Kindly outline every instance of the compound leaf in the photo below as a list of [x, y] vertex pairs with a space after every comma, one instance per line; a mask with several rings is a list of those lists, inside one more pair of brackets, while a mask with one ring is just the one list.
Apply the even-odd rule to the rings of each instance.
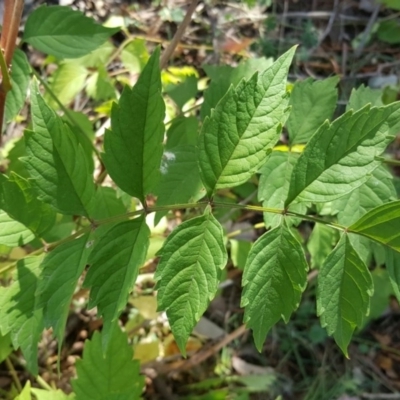
[[248, 81], [243, 81], [235, 88], [231, 87], [212, 112], [210, 117], [205, 119], [199, 139], [199, 163], [202, 180], [210, 197], [216, 189], [237, 186], [247, 181], [261, 166], [265, 162], [268, 151], [274, 146], [278, 139], [287, 114], [288, 97], [286, 91], [286, 76], [296, 48], [292, 48], [278, 59], [273, 65], [262, 73], [253, 75]]
[[31, 256], [18, 261], [15, 279], [10, 287], [0, 287], [0, 330], [3, 336], [10, 331], [13, 347], [16, 349], [20, 347], [26, 360], [28, 369], [35, 375], [38, 373], [37, 358], [38, 343], [40, 338], [43, 327], [42, 311], [37, 305], [37, 297], [38, 279], [42, 269], [40, 268], [43, 256]]
[[10, 215], [14, 219], [20, 222], [40, 237], [45, 232], [51, 228], [55, 224], [56, 215], [55, 211], [47, 204], [37, 199], [36, 195], [29, 181], [12, 172], [10, 178], [4, 180], [0, 186], [3, 190], [0, 193], [0, 207]]
[[155, 276], [157, 282], [159, 310], [165, 310], [167, 314], [175, 339], [182, 354], [186, 354], [186, 343], [194, 327], [206, 310], [210, 300], [214, 297], [217, 290], [222, 270], [227, 262], [227, 255], [224, 243], [222, 227], [207, 208], [204, 215], [186, 221], [177, 227], [168, 237], [159, 253], [161, 258]]
[[298, 307], [303, 292], [307, 283], [307, 273], [308, 267], [303, 250], [301, 245], [283, 222], [281, 225], [269, 231], [260, 237], [254, 244], [248, 256], [244, 270], [242, 282], [243, 290], [241, 306], [245, 308], [244, 322], [253, 330], [254, 341], [260, 352], [267, 334], [270, 329], [282, 317], [287, 323], [293, 311]]
[[121, 311], [125, 308], [129, 294], [136, 280], [140, 267], [145, 262], [149, 241], [150, 232], [143, 216], [136, 219], [122, 222], [116, 225], [106, 232], [95, 244], [88, 262], [90, 266], [83, 285], [90, 289], [89, 308], [97, 306], [99, 315], [103, 316], [104, 321], [103, 334], [104, 345], [106, 348], [112, 324], [118, 317]]
[[[258, 200], [262, 202], [263, 207], [280, 209], [284, 209], [284, 204], [288, 193], [291, 174], [299, 156], [298, 154], [289, 152], [273, 151], [260, 171], [261, 174], [259, 183], [258, 196]], [[279, 225], [282, 215], [270, 213], [264, 212], [264, 221], [267, 227], [273, 227]], [[303, 214], [307, 211], [306, 204], [298, 203], [292, 205], [289, 209], [292, 211]]]
[[323, 202], [333, 200], [342, 196], [358, 187], [368, 180], [371, 172], [381, 164], [375, 157], [382, 153], [392, 138], [389, 134], [393, 132], [400, 122], [400, 103], [393, 103], [385, 107], [372, 108], [368, 105], [354, 113], [350, 110], [331, 123], [327, 122], [322, 125], [309, 141], [298, 161], [292, 175], [288, 197], [285, 204], [288, 205], [296, 199], [300, 202]]
[[371, 210], [362, 217], [356, 222], [348, 228], [349, 231], [360, 234], [392, 248], [400, 253], [400, 201], [394, 201], [377, 207]]
[[334, 76], [327, 79], [316, 81], [311, 78], [301, 81], [295, 83], [291, 94], [289, 103], [292, 107], [287, 123], [290, 142], [292, 145], [298, 143], [306, 143], [324, 121], [331, 118], [336, 107], [337, 99], [338, 95], [336, 86], [339, 81], [339, 76]]
[[98, 24], [91, 18], [87, 17], [79, 11], [76, 11], [69, 7], [57, 6], [41, 6], [32, 12], [26, 22], [23, 39], [37, 49], [45, 53], [53, 55], [58, 58], [77, 58], [85, 55], [96, 49], [107, 40], [110, 36], [119, 31], [119, 28], [107, 28]]
[[39, 199], [51, 205], [59, 212], [69, 215], [90, 215], [90, 204], [95, 194], [95, 188], [90, 170], [90, 165], [87, 155], [71, 130], [45, 103], [39, 92], [38, 85], [34, 82], [31, 92], [32, 119], [34, 132], [25, 131], [26, 149], [27, 156], [24, 160], [26, 168], [32, 178], [32, 183], [39, 195]]
[[10, 76], [12, 88], [7, 94], [5, 108], [5, 121], [9, 122], [17, 116], [24, 104], [30, 79], [30, 65], [24, 52], [19, 49], [16, 49], [13, 56]]
[[346, 356], [348, 356], [347, 347], [350, 341], [355, 328], [363, 325], [363, 321], [369, 310], [370, 297], [373, 292], [373, 283], [371, 275], [367, 267], [351, 244], [348, 235], [344, 234], [335, 248], [327, 258], [319, 272], [318, 279], [317, 302], [317, 312], [320, 317], [322, 326], [327, 328], [328, 335], [333, 335], [336, 342]]
[[103, 333], [95, 332], [90, 340], [85, 341], [82, 359], [77, 361], [76, 366], [77, 374], [77, 378], [71, 382], [76, 396], [76, 400], [139, 400], [144, 384], [144, 379], [140, 374], [140, 366], [139, 362], [133, 359], [133, 352], [132, 348], [128, 343], [127, 335], [121, 331], [117, 326], [113, 330], [108, 349], [103, 355], [102, 342], [104, 341], [102, 337]]
[[159, 61], [160, 50], [157, 48], [147, 63], [136, 84], [132, 89], [126, 86], [123, 91], [118, 104], [113, 104], [111, 119], [112, 129], [105, 132], [104, 147], [105, 151], [104, 162], [111, 177], [120, 188], [129, 194], [139, 199], [143, 202], [146, 195], [153, 190], [159, 179], [159, 171], [163, 150], [164, 123], [165, 106], [161, 93], [161, 85]]
[[54, 334], [58, 341], [59, 351], [63, 340], [64, 332], [72, 298], [79, 278], [85, 268], [92, 244], [89, 240], [89, 234], [77, 239], [62, 244], [57, 247], [46, 255], [41, 266], [42, 271], [41, 280], [39, 287], [39, 305], [43, 310], [44, 323], [46, 328], [52, 327]]

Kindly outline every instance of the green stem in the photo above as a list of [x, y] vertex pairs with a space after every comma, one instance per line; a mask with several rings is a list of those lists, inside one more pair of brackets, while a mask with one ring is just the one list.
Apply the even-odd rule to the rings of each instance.
[[64, 106], [53, 91], [46, 81], [33, 69], [33, 74], [45, 88], [46, 90], [64, 113], [70, 121], [80, 132], [83, 136], [84, 140], [89, 143], [89, 144], [101, 163], [102, 163], [101, 156], [99, 150], [95, 147], [94, 143], [90, 140], [84, 131], [71, 114], [69, 109]]
[[400, 160], [384, 158], [381, 158], [380, 161], [389, 165], [398, 166], [400, 166]]
[[49, 391], [53, 391], [53, 389], [39, 374], [36, 379], [39, 385], [44, 389]]
[[22, 386], [15, 369], [12, 363], [9, 358], [8, 356], [5, 360], [6, 365], [13, 380], [19, 393], [23, 390]]
[[10, 91], [12, 87], [8, 68], [3, 51], [0, 51], [0, 61], [1, 79], [2, 77], [1, 86], [1, 90], [5, 92], [6, 92]]

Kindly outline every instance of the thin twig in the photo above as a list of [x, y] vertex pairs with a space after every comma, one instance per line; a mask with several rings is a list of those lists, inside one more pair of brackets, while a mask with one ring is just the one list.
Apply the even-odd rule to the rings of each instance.
[[361, 38], [360, 42], [358, 46], [355, 50], [354, 53], [354, 57], [357, 58], [361, 55], [373, 28], [377, 19], [380, 9], [380, 4], [378, 3], [375, 7], [373, 12], [366, 26]]
[[5, 360], [6, 365], [13, 380], [15, 384], [18, 391], [19, 392], [23, 391], [22, 390], [22, 386], [15, 369], [12, 363], [9, 358], [8, 356]]
[[167, 48], [166, 48], [161, 57], [160, 64], [161, 69], [164, 69], [167, 65], [169, 60], [181, 39], [186, 28], [189, 24], [191, 20], [192, 15], [197, 7], [198, 0], [192, 0], [192, 1], [182, 22], [179, 26], [171, 42]]

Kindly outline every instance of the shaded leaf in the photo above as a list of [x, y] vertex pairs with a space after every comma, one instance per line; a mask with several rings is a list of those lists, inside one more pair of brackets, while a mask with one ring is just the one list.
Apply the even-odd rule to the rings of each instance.
[[94, 245], [89, 261], [90, 267], [84, 282], [84, 287], [90, 288], [89, 308], [97, 306], [99, 315], [104, 318], [103, 337], [105, 348], [110, 335], [112, 324], [119, 316], [120, 312], [125, 308], [129, 294], [135, 282], [140, 268], [144, 264], [149, 243], [150, 232], [143, 216], [136, 219], [122, 222], [116, 225], [105, 233]]
[[308, 267], [303, 250], [301, 245], [283, 222], [281, 225], [261, 236], [254, 244], [248, 256], [242, 280], [243, 291], [241, 305], [245, 310], [244, 320], [247, 326], [253, 330], [254, 340], [257, 348], [260, 352], [269, 329], [278, 322], [282, 316], [287, 323], [293, 311], [298, 307], [303, 292], [307, 283], [307, 273]]
[[346, 107], [346, 111], [352, 109], [356, 111], [368, 104], [370, 104], [373, 106], [378, 106], [378, 107], [383, 105], [382, 98], [382, 91], [378, 89], [373, 89], [369, 87], [362, 84], [356, 89], [352, 89], [349, 101]]
[[311, 256], [311, 267], [314, 268], [322, 266], [327, 256], [331, 253], [334, 246], [337, 238], [338, 238], [337, 231], [325, 225], [321, 224], [315, 224], [307, 244], [307, 248]]
[[209, 303], [217, 291], [222, 269], [227, 261], [227, 255], [224, 243], [222, 227], [207, 208], [203, 215], [184, 222], [175, 229], [168, 237], [159, 253], [161, 258], [155, 276], [158, 293], [157, 297], [159, 310], [165, 310], [167, 314], [172, 330], [180, 351], [184, 354], [187, 340], [195, 325], [206, 310]]
[[360, 234], [392, 248], [398, 252], [400, 252], [400, 201], [394, 201], [377, 207], [371, 210], [348, 228], [349, 231]]
[[10, 332], [14, 349], [20, 348], [26, 360], [28, 369], [32, 374], [36, 375], [38, 371], [37, 361], [38, 357], [38, 344], [43, 328], [42, 310], [37, 305], [37, 297], [38, 279], [42, 269], [40, 268], [43, 256], [31, 256], [18, 261], [15, 279], [9, 287], [0, 287], [0, 294], [0, 330], [3, 336]]
[[112, 131], [106, 131], [104, 145], [105, 152], [104, 161], [110, 176], [121, 189], [144, 202], [144, 197], [153, 190], [159, 178], [159, 170], [163, 149], [162, 143], [164, 134], [164, 126], [163, 122], [165, 110], [165, 106], [161, 93], [161, 86], [159, 62], [160, 51], [158, 47], [152, 55], [133, 89], [125, 87], [118, 103], [113, 105], [111, 119]]
[[290, 142], [292, 145], [298, 143], [306, 143], [324, 121], [332, 118], [333, 113], [336, 108], [337, 99], [338, 95], [336, 86], [339, 81], [339, 76], [335, 76], [322, 80], [316, 81], [311, 78], [301, 81], [295, 83], [291, 93], [289, 103], [292, 107], [287, 123]]
[[345, 233], [333, 251], [327, 258], [319, 272], [318, 278], [317, 301], [317, 312], [320, 317], [322, 326], [327, 328], [328, 335], [333, 335], [336, 342], [346, 356], [348, 356], [347, 347], [356, 328], [362, 326], [365, 317], [369, 311], [370, 297], [373, 292], [373, 284], [371, 275], [367, 267], [352, 246], [348, 237]]
[[293, 48], [282, 56], [269, 68], [259, 75], [255, 74], [249, 81], [242, 81], [237, 88], [231, 88], [218, 104], [212, 114], [204, 122], [198, 144], [199, 150], [199, 162], [202, 179], [210, 197], [216, 189], [240, 185], [249, 179], [261, 166], [265, 162], [267, 153], [275, 144], [279, 138], [281, 127], [287, 115], [286, 75], [296, 48]]
[[68, 215], [89, 215], [90, 204], [95, 194], [95, 188], [90, 171], [90, 165], [85, 152], [75, 136], [70, 129], [47, 105], [41, 96], [36, 82], [33, 83], [31, 94], [32, 119], [34, 132], [26, 131], [25, 135], [27, 156], [24, 160], [27, 170], [32, 178], [32, 183], [39, 195], [40, 199], [51, 205], [60, 212]]
[[12, 61], [12, 64], [10, 76], [12, 88], [7, 94], [5, 108], [5, 121], [9, 122], [17, 116], [24, 104], [30, 79], [30, 71], [31, 73], [30, 65], [24, 52], [19, 49], [15, 49]]
[[386, 248], [386, 266], [389, 276], [390, 281], [394, 292], [399, 302], [400, 300], [400, 254], [389, 248]]
[[198, 136], [198, 121], [196, 117], [188, 117], [180, 116], [173, 119], [172, 123], [167, 131], [167, 136], [166, 149], [170, 150], [176, 147], [184, 145], [190, 145], [194, 146], [197, 144]]
[[120, 328], [116, 326], [111, 337], [109, 346], [104, 355], [103, 354], [102, 343], [104, 340], [101, 333], [95, 332], [90, 340], [85, 342], [82, 359], [77, 361], [76, 366], [77, 374], [77, 378], [71, 382], [76, 396], [76, 400], [139, 400], [144, 384], [144, 379], [140, 374], [140, 366], [138, 361], [132, 360], [133, 356], [132, 347], [128, 345], [126, 334], [121, 332]]
[[24, 30], [23, 40], [27, 42], [37, 49], [45, 53], [53, 55], [61, 59], [66, 58], [77, 58], [85, 55], [94, 50], [106, 41], [110, 36], [119, 31], [119, 28], [107, 28], [95, 23], [94, 19], [87, 17], [79, 11], [76, 11], [69, 7], [57, 6], [41, 6], [32, 12], [27, 19]]

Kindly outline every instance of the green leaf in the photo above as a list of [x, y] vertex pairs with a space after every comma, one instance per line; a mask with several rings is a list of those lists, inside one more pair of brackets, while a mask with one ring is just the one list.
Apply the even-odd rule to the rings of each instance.
[[9, 333], [5, 335], [4, 336], [0, 334], [0, 363], [2, 363], [13, 351], [13, 349], [11, 340], [11, 336]]
[[381, 165], [372, 172], [372, 174], [368, 180], [360, 186], [351, 192], [337, 199], [332, 202], [332, 208], [336, 214], [338, 211], [338, 223], [348, 226], [356, 221], [367, 212], [379, 205], [395, 200], [397, 196], [391, 173]]
[[400, 254], [396, 252], [389, 248], [386, 248], [386, 266], [389, 276], [390, 281], [396, 298], [400, 301]]
[[66, 323], [72, 299], [78, 280], [86, 265], [89, 254], [92, 249], [92, 243], [89, 239], [89, 235], [87, 234], [78, 239], [64, 243], [58, 246], [46, 255], [41, 266], [42, 273], [39, 288], [39, 307], [43, 308], [43, 313], [44, 323], [46, 328], [52, 327], [54, 335], [58, 339], [59, 352], [63, 341]]
[[105, 101], [116, 97], [114, 85], [109, 76], [104, 66], [101, 66], [88, 80], [87, 84], [86, 89], [87, 94], [92, 98], [97, 101]]
[[360, 234], [392, 248], [398, 252], [400, 252], [400, 201], [395, 201], [377, 207], [371, 210], [348, 228], [348, 231]]
[[168, 237], [159, 253], [161, 258], [155, 274], [159, 310], [165, 310], [167, 314], [175, 339], [182, 354], [186, 355], [186, 343], [194, 327], [206, 310], [209, 303], [217, 291], [222, 269], [226, 266], [227, 255], [224, 243], [222, 227], [207, 208], [203, 215], [184, 222], [175, 229]]
[[14, 219], [22, 223], [39, 237], [54, 225], [56, 217], [55, 211], [48, 205], [37, 199], [36, 195], [29, 181], [11, 172], [11, 177], [1, 183], [2, 193], [0, 190], [0, 206], [5, 211]]
[[63, 392], [59, 389], [55, 390], [46, 390], [34, 388], [32, 388], [30, 392], [34, 394], [36, 400], [73, 400], [75, 399], [75, 395], [76, 394], [72, 393], [68, 395]]
[[396, 44], [400, 43], [400, 27], [399, 23], [395, 20], [389, 20], [381, 22], [380, 21], [377, 33], [378, 38], [382, 41], [391, 44]]
[[17, 116], [24, 104], [30, 79], [30, 65], [24, 52], [19, 49], [15, 49], [12, 61], [11, 74], [10, 74], [12, 89], [7, 94], [5, 108], [5, 121], [9, 122]]
[[158, 197], [157, 202], [157, 206], [171, 205], [197, 201], [205, 195], [205, 190], [201, 180], [196, 159], [196, 150], [194, 146], [184, 145], [175, 148], [164, 153], [164, 159], [161, 168], [161, 179], [156, 191]]
[[165, 107], [161, 93], [161, 86], [159, 60], [160, 51], [158, 47], [151, 57], [133, 89], [125, 87], [118, 103], [113, 105], [111, 119], [112, 131], [106, 131], [104, 142], [104, 162], [111, 177], [122, 190], [144, 202], [144, 197], [153, 190], [159, 179], [159, 171], [163, 149], [164, 124], [163, 123]]
[[105, 233], [95, 244], [88, 262], [90, 266], [83, 285], [90, 289], [89, 308], [98, 306], [98, 314], [103, 316], [104, 321], [103, 334], [104, 345], [106, 348], [113, 322], [118, 318], [120, 313], [126, 306], [129, 294], [135, 282], [140, 268], [144, 263], [149, 243], [150, 232], [143, 216], [136, 219], [122, 222], [116, 225]]
[[373, 292], [373, 284], [371, 275], [367, 267], [352, 246], [348, 237], [345, 233], [333, 251], [328, 257], [319, 272], [318, 278], [317, 301], [317, 312], [320, 317], [322, 326], [327, 328], [328, 335], [333, 335], [336, 342], [346, 356], [348, 358], [347, 348], [355, 328], [363, 325], [363, 321], [369, 310], [370, 297]]
[[41, 6], [32, 12], [29, 16], [26, 23], [24, 31], [23, 40], [27, 42], [37, 49], [45, 53], [53, 55], [60, 59], [67, 58], [77, 58], [85, 55], [96, 49], [106, 41], [110, 36], [119, 31], [119, 28], [107, 28], [98, 24], [91, 18], [86, 17], [84, 14], [69, 7], [57, 6]]
[[133, 356], [132, 348], [127, 342], [127, 335], [121, 331], [118, 327], [114, 327], [113, 334], [110, 340], [110, 344], [104, 356], [102, 346], [102, 334], [95, 332], [90, 340], [86, 340], [83, 352], [83, 358], [76, 363], [77, 378], [71, 382], [76, 396], [76, 400], [139, 400], [144, 384], [144, 379], [140, 374], [140, 365], [138, 361], [132, 360]]
[[248, 256], [242, 280], [243, 291], [241, 305], [245, 310], [244, 320], [247, 326], [253, 330], [254, 339], [257, 349], [261, 351], [267, 334], [271, 327], [277, 323], [282, 317], [287, 324], [292, 313], [298, 306], [303, 292], [307, 283], [307, 273], [308, 267], [303, 250], [301, 245], [283, 222], [281, 225], [261, 236], [254, 244]]
[[338, 198], [355, 189], [368, 180], [372, 171], [381, 164], [375, 157], [382, 153], [392, 138], [390, 134], [400, 121], [400, 103], [394, 103], [385, 107], [371, 108], [368, 105], [356, 112], [349, 111], [331, 123], [327, 122], [322, 125], [310, 140], [301, 155], [292, 174], [288, 197], [285, 204], [288, 205], [296, 199], [300, 202], [325, 202]]
[[131, 73], [136, 74], [141, 72], [145, 66], [148, 60], [149, 56], [147, 48], [145, 39], [141, 38], [136, 38], [125, 47], [124, 47], [121, 53], [121, 60], [124, 66], [129, 69]]
[[21, 392], [14, 400], [30, 400], [32, 399], [30, 391], [31, 391], [31, 385], [29, 380], [28, 380], [25, 385], [22, 391]]
[[17, 264], [17, 272], [14, 280], [10, 287], [0, 287], [0, 330], [3, 336], [10, 332], [13, 346], [16, 349], [20, 347], [27, 363], [27, 367], [32, 374], [37, 375], [38, 371], [37, 360], [38, 348], [38, 344], [43, 328], [42, 311], [37, 305], [37, 296], [38, 278], [41, 272], [40, 268], [43, 256], [31, 256], [18, 261]]
[[0, 233], [0, 244], [12, 247], [20, 246], [28, 243], [32, 241], [35, 237], [33, 233], [22, 224], [14, 220], [4, 211], [0, 209], [0, 224], [1, 228]]
[[93, 202], [92, 211], [92, 217], [96, 220], [103, 219], [118, 215], [121, 215], [127, 212], [127, 210], [122, 200], [118, 197], [117, 192], [113, 188], [107, 187], [98, 187], [96, 191], [96, 195]]
[[252, 243], [248, 241], [242, 240], [231, 239], [230, 242], [230, 255], [234, 266], [241, 269], [244, 269], [247, 259], [249, 253], [252, 246]]
[[220, 100], [227, 92], [232, 84], [235, 88], [242, 79], [250, 79], [255, 72], [260, 72], [265, 70], [271, 66], [273, 62], [271, 58], [267, 59], [263, 57], [261, 58], [251, 58], [241, 63], [236, 67], [232, 67], [228, 65], [224, 65], [220, 66], [216, 65], [204, 65], [203, 68], [209, 78], [211, 78], [211, 82], [204, 95], [204, 100], [201, 107], [200, 114], [202, 121], [211, 114], [211, 110], [214, 109]]
[[166, 149], [169, 150], [173, 149], [176, 147], [184, 145], [190, 145], [194, 146], [197, 144], [198, 136], [198, 121], [196, 117], [188, 117], [180, 116], [173, 119], [171, 124], [167, 132], [167, 136]]
[[[51, 79], [50, 87], [52, 91], [63, 105], [68, 105], [85, 86], [86, 78], [88, 74], [88, 70], [74, 61], [61, 62], [60, 64], [52, 76]], [[50, 107], [58, 109], [59, 105], [48, 92], [46, 92], [44, 98]]]
[[[285, 201], [288, 193], [291, 175], [294, 167], [299, 157], [298, 154], [289, 152], [273, 151], [267, 159], [266, 163], [262, 167], [260, 171], [261, 174], [259, 183], [258, 194], [258, 200], [262, 202], [263, 207], [279, 209], [283, 209]], [[267, 227], [273, 227], [279, 225], [283, 215], [264, 212], [264, 221]], [[289, 210], [302, 214], [306, 213], [308, 207], [304, 204], [299, 203], [291, 206]], [[289, 218], [290, 223], [295, 223], [299, 220], [296, 218]]]
[[34, 82], [31, 92], [31, 99], [32, 119], [34, 132], [25, 131], [27, 157], [25, 159], [26, 168], [33, 179], [32, 183], [39, 195], [39, 199], [53, 206], [57, 211], [69, 215], [89, 215], [90, 204], [95, 194], [95, 188], [90, 171], [90, 165], [85, 152], [72, 131], [47, 105], [41, 96], [36, 82]]
[[316, 224], [313, 229], [307, 244], [307, 248], [311, 256], [311, 268], [321, 267], [327, 257], [332, 251], [338, 237], [337, 232], [333, 229], [325, 225], [321, 224]]
[[278, 139], [287, 113], [286, 75], [296, 48], [293, 48], [282, 56], [269, 68], [259, 75], [255, 74], [249, 81], [242, 81], [237, 88], [231, 88], [218, 104], [212, 114], [204, 122], [199, 140], [199, 163], [203, 182], [210, 197], [216, 189], [237, 186], [247, 181], [261, 166], [265, 162], [268, 151], [274, 146]]
[[370, 104], [378, 107], [383, 105], [382, 98], [382, 91], [377, 89], [372, 89], [367, 86], [361, 85], [356, 89], [352, 89], [349, 101], [346, 107], [346, 111], [352, 109], [356, 111], [364, 107], [365, 105]]
[[198, 92], [197, 87], [198, 77], [191, 75], [186, 77], [183, 81], [178, 84], [169, 85], [165, 91], [168, 95], [175, 103], [180, 110], [189, 100], [194, 99]]
[[290, 142], [291, 144], [306, 143], [324, 121], [331, 118], [336, 108], [337, 99], [338, 95], [336, 86], [339, 81], [339, 76], [334, 76], [327, 79], [316, 81], [310, 78], [295, 83], [291, 94], [289, 103], [292, 107], [287, 123]]

